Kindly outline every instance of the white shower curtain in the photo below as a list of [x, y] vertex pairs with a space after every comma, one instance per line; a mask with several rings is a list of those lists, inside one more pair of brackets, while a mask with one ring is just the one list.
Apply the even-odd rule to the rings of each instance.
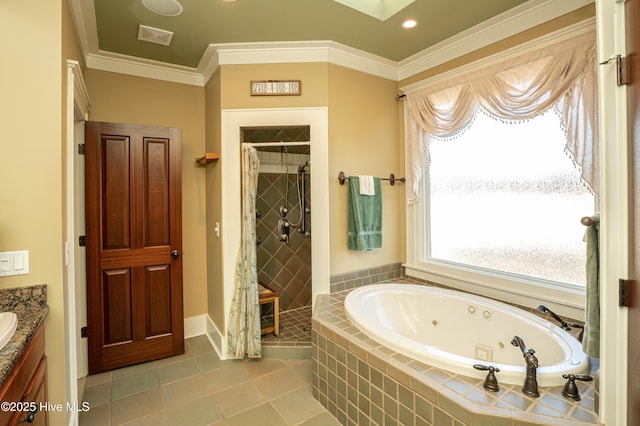
[[255, 205], [257, 189], [259, 161], [256, 149], [249, 144], [243, 143], [242, 148], [241, 193], [242, 202], [241, 207], [241, 240], [237, 258], [235, 277], [235, 289], [229, 316], [229, 323], [227, 335], [228, 345], [228, 354], [230, 358], [241, 359], [246, 355], [250, 358], [261, 358], [261, 337], [260, 314], [258, 299], [258, 286], [256, 262], [256, 210]]

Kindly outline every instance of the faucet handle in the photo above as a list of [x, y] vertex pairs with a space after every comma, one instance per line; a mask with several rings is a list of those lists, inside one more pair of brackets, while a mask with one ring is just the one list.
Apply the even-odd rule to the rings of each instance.
[[500, 389], [496, 378], [494, 372], [500, 372], [499, 368], [493, 366], [489, 366], [481, 364], [474, 364], [473, 367], [478, 370], [485, 371], [489, 371], [483, 385], [486, 390], [493, 392], [498, 392]]
[[576, 401], [580, 401], [581, 399], [577, 386], [575, 383], [576, 380], [581, 381], [590, 381], [594, 379], [591, 376], [582, 374], [576, 374], [578, 375], [570, 374], [563, 374], [563, 378], [568, 379], [562, 390], [562, 395], [568, 398]]

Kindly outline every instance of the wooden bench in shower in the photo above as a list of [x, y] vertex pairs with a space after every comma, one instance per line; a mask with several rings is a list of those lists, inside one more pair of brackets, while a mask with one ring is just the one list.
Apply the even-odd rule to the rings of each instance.
[[258, 283], [259, 291], [259, 305], [261, 306], [267, 303], [273, 303], [273, 325], [261, 328], [261, 334], [265, 334], [273, 332], [275, 336], [279, 336], [279, 297], [278, 293], [272, 290], [262, 283], [260, 282]]

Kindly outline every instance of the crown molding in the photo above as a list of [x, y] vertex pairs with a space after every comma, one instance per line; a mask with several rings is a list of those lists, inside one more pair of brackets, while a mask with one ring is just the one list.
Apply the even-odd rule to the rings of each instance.
[[198, 86], [204, 86], [204, 76], [194, 68], [175, 65], [157, 61], [100, 51], [96, 54], [91, 54], [86, 55], [86, 64], [88, 68], [136, 76]]
[[342, 45], [334, 44], [336, 47], [329, 51], [329, 62], [378, 76], [396, 81], [398, 80], [398, 63], [384, 58]]
[[187, 67], [113, 53], [99, 50], [93, 1], [69, 0], [79, 40], [88, 68], [101, 70], [198, 86], [204, 86], [220, 65], [243, 64], [303, 63], [323, 62], [335, 64], [395, 81], [400, 81], [465, 54], [474, 51], [592, 3], [595, 0], [531, 0], [418, 53], [402, 61], [397, 62], [331, 41], [307, 41], [293, 42], [212, 44], [208, 46], [196, 68]]
[[95, 17], [95, 10], [93, 1], [73, 0], [68, 0], [71, 11], [72, 18], [76, 29], [76, 33], [84, 56], [98, 51], [98, 46], [97, 25]]
[[505, 61], [536, 50], [542, 49], [546, 46], [558, 43], [591, 31], [595, 31], [596, 27], [595, 17], [577, 23], [537, 38], [530, 41], [499, 52], [456, 68], [449, 72], [431, 77], [405, 86], [401, 86], [400, 89], [403, 93], [409, 93], [418, 91], [465, 75], [469, 75], [485, 67], [495, 63]]
[[270, 64], [283, 63], [331, 63], [389, 79], [397, 80], [397, 62], [374, 55], [331, 41], [301, 41], [300, 42], [254, 43], [214, 44], [209, 45], [198, 67], [204, 76], [205, 84], [218, 66], [226, 65]]
[[527, 30], [590, 4], [595, 0], [531, 0], [453, 36], [400, 62], [398, 72], [399, 80], [405, 79], [424, 71]]

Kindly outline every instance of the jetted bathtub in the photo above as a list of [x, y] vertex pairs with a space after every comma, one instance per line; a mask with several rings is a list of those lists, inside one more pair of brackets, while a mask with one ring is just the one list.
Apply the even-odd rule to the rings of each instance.
[[525, 363], [521, 349], [510, 344], [515, 335], [521, 336], [527, 349], [534, 349], [539, 362], [537, 377], [539, 386], [561, 386], [567, 381], [561, 377], [564, 373], [583, 374], [589, 373], [589, 361], [579, 342], [565, 331], [548, 321], [521, 309], [485, 298], [457, 291], [421, 285], [391, 283], [365, 286], [351, 291], [345, 298], [345, 312], [350, 321], [360, 330], [374, 340], [395, 351], [418, 361], [461, 375], [483, 379], [488, 372], [474, 369], [473, 364], [493, 365], [501, 370], [496, 375], [499, 383], [523, 385], [525, 377]]

